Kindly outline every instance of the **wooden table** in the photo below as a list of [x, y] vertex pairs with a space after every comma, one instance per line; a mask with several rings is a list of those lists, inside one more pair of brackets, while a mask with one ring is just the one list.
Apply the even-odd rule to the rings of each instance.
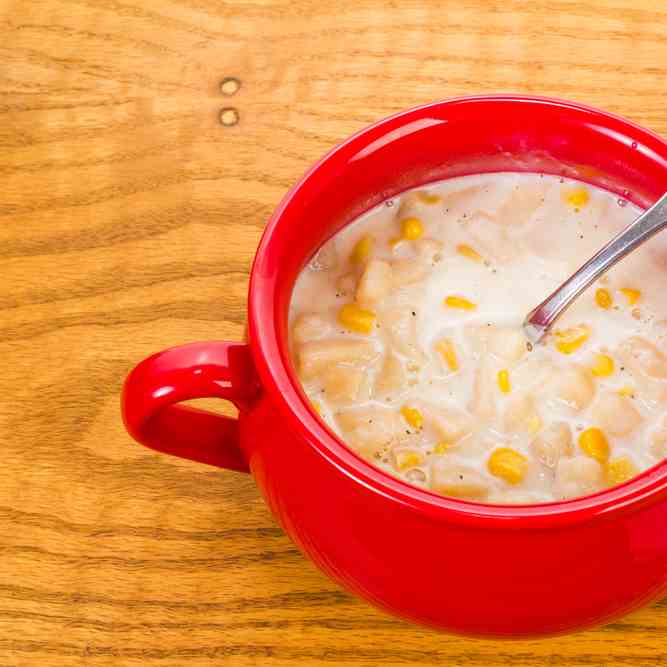
[[[667, 6], [656, 0], [573, 2], [359, 0], [338, 2], [237, 0], [3, 0], [0, 4], [0, 112], [1, 223], [0, 422], [2, 473], [0, 480], [0, 666], [145, 665], [156, 667], [374, 665], [514, 666], [653, 665], [667, 664], [667, 600], [600, 630], [550, 640], [508, 643], [462, 639], [411, 627], [375, 611], [338, 588], [305, 561], [269, 515], [251, 479], [151, 453], [130, 441], [119, 420], [119, 389], [129, 368], [148, 353], [189, 340], [242, 337], [249, 265], [266, 219], [287, 188], [327, 149], [364, 125], [407, 106], [453, 95], [493, 91], [523, 91], [562, 96], [605, 107], [667, 135], [664, 85], [667, 59]], [[242, 87], [231, 97], [220, 93], [224, 77], [238, 77]]]

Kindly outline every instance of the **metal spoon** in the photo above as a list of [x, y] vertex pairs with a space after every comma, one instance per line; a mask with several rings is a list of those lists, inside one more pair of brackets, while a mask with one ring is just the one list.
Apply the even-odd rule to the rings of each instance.
[[667, 226], [667, 192], [652, 207], [648, 209], [610, 241], [539, 305], [528, 314], [523, 324], [524, 334], [531, 343], [536, 344], [543, 338], [556, 320], [587, 287], [629, 253]]

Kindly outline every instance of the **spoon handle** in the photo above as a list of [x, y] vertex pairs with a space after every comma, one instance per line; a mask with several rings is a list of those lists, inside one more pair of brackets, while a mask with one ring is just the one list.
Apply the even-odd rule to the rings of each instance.
[[648, 209], [610, 241], [539, 305], [527, 315], [523, 326], [525, 334], [530, 342], [535, 343], [539, 342], [556, 320], [584, 290], [600, 276], [637, 247], [667, 226], [667, 192], [652, 207]]

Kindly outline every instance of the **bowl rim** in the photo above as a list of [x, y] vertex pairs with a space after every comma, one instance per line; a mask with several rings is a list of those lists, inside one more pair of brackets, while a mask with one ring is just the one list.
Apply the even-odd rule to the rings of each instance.
[[264, 389], [291, 427], [325, 460], [353, 482], [413, 510], [436, 519], [489, 527], [521, 529], [555, 527], [606, 516], [652, 504], [667, 495], [667, 458], [623, 484], [591, 495], [560, 501], [527, 505], [502, 505], [479, 503], [447, 497], [411, 485], [377, 468], [354, 452], [320, 420], [305, 395], [288, 359], [284, 358], [275, 294], [281, 288], [277, 280], [275, 265], [271, 260], [274, 245], [280, 240], [280, 223], [286, 210], [294, 204], [301, 192], [325, 164], [340, 152], [358, 144], [358, 150], [364, 148], [364, 138], [388, 125], [392, 129], [428, 115], [429, 111], [457, 104], [507, 102], [559, 108], [564, 111], [584, 112], [615, 125], [621, 124], [631, 140], [645, 142], [662, 149], [662, 157], [667, 165], [667, 142], [657, 134], [618, 115], [580, 103], [551, 97], [519, 94], [491, 94], [455, 97], [429, 103], [395, 113], [361, 129], [323, 155], [285, 195], [270, 218], [260, 241], [250, 275], [248, 310], [249, 341], [257, 371]]

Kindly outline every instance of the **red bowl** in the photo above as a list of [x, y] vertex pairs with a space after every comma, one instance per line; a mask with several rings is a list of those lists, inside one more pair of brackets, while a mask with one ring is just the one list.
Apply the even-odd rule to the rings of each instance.
[[[128, 375], [121, 402], [126, 428], [137, 441], [156, 450], [239, 471], [251, 471], [273, 513], [301, 550], [332, 578], [375, 605], [410, 620], [454, 632], [482, 636], [524, 637], [568, 632], [606, 622], [667, 593], [667, 462], [661, 463], [620, 487], [565, 502], [516, 507], [485, 505], [446, 498], [415, 488], [376, 469], [347, 448], [317, 417], [303, 394], [288, 357], [287, 312], [295, 277], [320, 244], [353, 218], [390, 196], [430, 181], [471, 173], [502, 171], [537, 171], [576, 177], [614, 191], [642, 206], [654, 202], [667, 188], [667, 143], [654, 134], [616, 116], [578, 104], [545, 98], [500, 95], [454, 99], [399, 113], [360, 132], [322, 158], [285, 197], [270, 220], [256, 255], [249, 287], [248, 343], [208, 342], [174, 348], [145, 359]], [[182, 400], [214, 396], [232, 401], [239, 409], [238, 420], [177, 405]]]

